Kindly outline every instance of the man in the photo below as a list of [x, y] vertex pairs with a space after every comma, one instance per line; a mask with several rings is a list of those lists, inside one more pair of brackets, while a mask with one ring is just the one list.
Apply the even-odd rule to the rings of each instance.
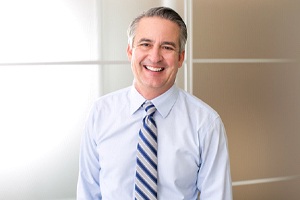
[[181, 18], [174, 10], [164, 7], [159, 7], [151, 9], [137, 17], [131, 24], [128, 31], [128, 46], [127, 51], [134, 77], [133, 86], [104, 96], [98, 99], [92, 108], [82, 140], [80, 155], [80, 164], [77, 193], [77, 199], [92, 200], [92, 199], [117, 200], [148, 199], [175, 200], [179, 199], [194, 200], [200, 195], [201, 200], [224, 200], [232, 199], [231, 182], [227, 144], [225, 130], [219, 115], [211, 108], [202, 101], [180, 89], [174, 84], [177, 72], [184, 60], [187, 32], [185, 24]]

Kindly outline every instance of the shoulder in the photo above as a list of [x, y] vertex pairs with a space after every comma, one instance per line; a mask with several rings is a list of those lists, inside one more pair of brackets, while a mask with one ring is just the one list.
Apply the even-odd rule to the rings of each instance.
[[192, 109], [196, 110], [200, 110], [203, 112], [209, 113], [212, 115], [219, 116], [217, 112], [209, 105], [205, 102], [199, 98], [181, 89], [179, 89], [179, 100], [185, 102], [187, 107], [189, 107]]
[[217, 111], [205, 102], [197, 97], [181, 89], [179, 89], [179, 94], [177, 103], [178, 108], [183, 112], [186, 112], [186, 116], [198, 126], [204, 127], [212, 125], [214, 123], [221, 121], [220, 115], [219, 115]]
[[221, 118], [218, 112], [213, 108], [205, 102], [197, 97], [183, 90], [180, 90], [179, 95], [180, 104], [181, 110], [182, 110], [186, 111], [186, 115], [185, 115], [192, 125], [194, 126], [198, 133], [202, 135], [201, 137], [202, 139], [204, 135], [207, 135], [210, 131], [211, 135], [214, 133], [218, 135], [224, 133], [225, 133], [224, 126]]
[[128, 96], [128, 95], [131, 89], [131, 87], [127, 87], [122, 89], [121, 89], [104, 95], [100, 97], [96, 100], [96, 102], [101, 103], [105, 102], [109, 102], [123, 100], [129, 97]]
[[110, 109], [108, 110], [114, 109], [118, 107], [122, 107], [124, 105], [128, 104], [129, 99], [129, 95], [131, 88], [132, 87], [127, 87], [122, 89], [121, 89], [104, 95], [98, 98], [94, 103], [93, 107], [97, 109], [97, 110], [102, 109], [100, 110]]

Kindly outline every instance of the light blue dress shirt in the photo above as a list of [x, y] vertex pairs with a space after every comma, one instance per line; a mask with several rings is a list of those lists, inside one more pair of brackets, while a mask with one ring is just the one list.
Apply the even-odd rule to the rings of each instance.
[[[158, 200], [193, 200], [197, 199], [199, 191], [201, 200], [232, 200], [232, 194], [230, 169], [226, 133], [219, 115], [205, 103], [174, 85], [165, 93], [150, 101], [158, 108], [154, 116], [157, 125], [158, 135]], [[82, 139], [80, 154], [79, 173], [77, 189], [77, 200], [94, 200], [98, 199], [109, 200], [134, 200], [134, 185], [136, 165], [136, 149], [138, 141], [138, 133], [146, 112], [140, 107], [145, 100], [132, 86], [99, 98], [92, 107]]]

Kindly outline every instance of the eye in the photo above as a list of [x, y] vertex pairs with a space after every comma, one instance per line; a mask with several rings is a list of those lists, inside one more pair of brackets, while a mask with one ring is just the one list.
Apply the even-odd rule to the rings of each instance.
[[148, 43], [140, 43], [139, 46], [144, 47], [149, 47], [152, 46]]
[[170, 46], [162, 46], [162, 49], [170, 51], [174, 51], [175, 50], [174, 47]]

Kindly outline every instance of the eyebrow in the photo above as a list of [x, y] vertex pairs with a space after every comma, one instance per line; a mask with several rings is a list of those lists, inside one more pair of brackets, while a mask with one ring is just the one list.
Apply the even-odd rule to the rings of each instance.
[[145, 38], [142, 38], [137, 42], [138, 44], [144, 42], [148, 42], [153, 43], [153, 40]]
[[[141, 38], [138, 42], [138, 44], [142, 43], [143, 42], [148, 42], [153, 43], [154, 41], [150, 39], [145, 38]], [[176, 48], [176, 44], [173, 42], [165, 41], [160, 44], [162, 45], [169, 45], [174, 47], [175, 48]]]

